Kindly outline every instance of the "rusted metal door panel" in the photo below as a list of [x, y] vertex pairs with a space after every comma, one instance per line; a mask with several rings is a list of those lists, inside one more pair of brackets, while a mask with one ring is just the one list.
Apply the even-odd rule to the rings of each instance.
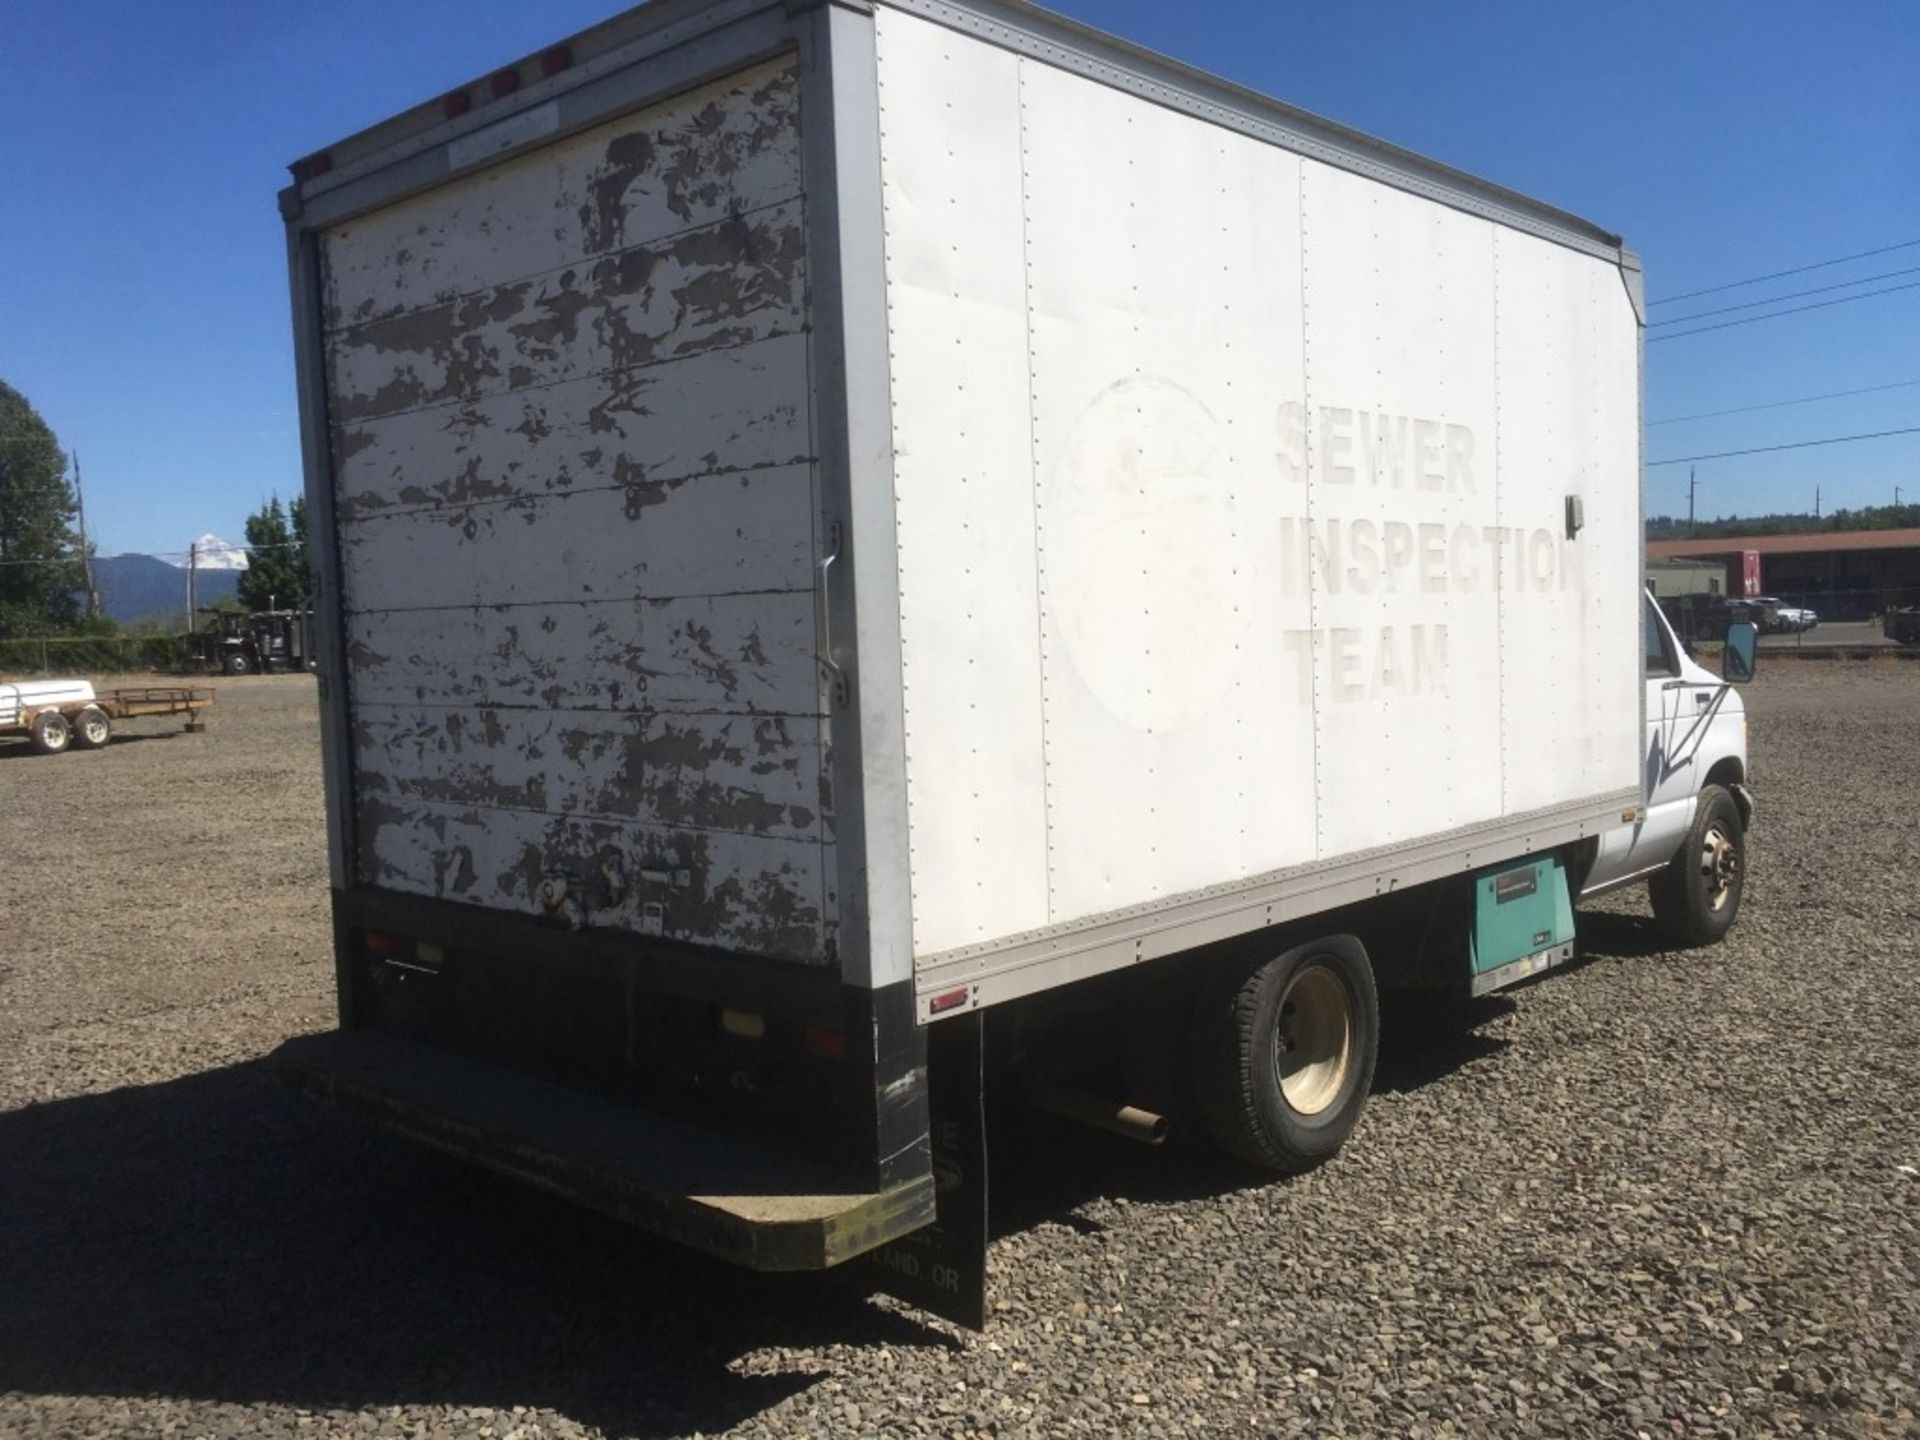
[[577, 603], [355, 613], [348, 616], [348, 644], [355, 702], [426, 702], [448, 705], [788, 714], [819, 714], [815, 616], [811, 595], [791, 593], [610, 603]]
[[762, 717], [481, 707], [459, 710], [362, 703], [354, 726], [362, 792], [397, 804], [418, 800], [486, 810], [621, 821], [639, 819], [694, 829], [813, 841], [822, 836], [819, 721], [809, 717]]
[[522, 390], [664, 361], [801, 330], [803, 322], [802, 207], [797, 199], [735, 217], [584, 264], [568, 259], [546, 273], [333, 332], [327, 339], [335, 421], [349, 423], [440, 403]]
[[344, 522], [405, 510], [508, 500], [610, 484], [630, 485], [806, 461], [810, 451], [805, 336], [792, 335], [620, 373], [336, 426], [332, 450], [341, 467], [340, 519]]
[[823, 961], [835, 953], [814, 587], [818, 551], [804, 310], [805, 276], [794, 84], [790, 64], [763, 67], [409, 200], [324, 235], [328, 364], [362, 883], [800, 960]]
[[797, 79], [790, 60], [776, 60], [715, 82], [656, 107], [611, 121], [570, 141], [476, 173], [436, 191], [431, 221], [411, 205], [391, 206], [330, 231], [325, 296], [327, 329], [373, 320], [545, 271], [561, 256], [579, 259], [608, 254], [800, 195]]
[[397, 803], [368, 791], [359, 800], [361, 882], [531, 914], [547, 913], [548, 881], [565, 882], [553, 914], [564, 922], [669, 935], [783, 959], [818, 962], [827, 922], [822, 847], [816, 842], [549, 815], [510, 816], [498, 810], [413, 800]]
[[355, 582], [351, 600], [358, 610], [585, 600], [613, 600], [785, 590], [811, 591], [813, 575], [812, 490], [806, 467], [697, 477], [384, 516], [342, 526], [343, 552]]

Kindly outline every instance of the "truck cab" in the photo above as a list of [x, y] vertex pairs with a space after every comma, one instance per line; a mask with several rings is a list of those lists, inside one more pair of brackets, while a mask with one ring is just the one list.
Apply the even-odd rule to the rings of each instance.
[[1650, 595], [1643, 596], [1643, 666], [1645, 697], [1644, 801], [1628, 821], [1601, 836], [1581, 889], [1582, 899], [1647, 880], [1657, 920], [1679, 941], [1698, 944], [1719, 939], [1732, 924], [1739, 906], [1744, 868], [1744, 839], [1755, 812], [1748, 779], [1746, 714], [1731, 680], [1752, 675], [1753, 626], [1736, 623], [1728, 634], [1727, 678], [1717, 677], [1697, 663], [1680, 643], [1659, 606]]

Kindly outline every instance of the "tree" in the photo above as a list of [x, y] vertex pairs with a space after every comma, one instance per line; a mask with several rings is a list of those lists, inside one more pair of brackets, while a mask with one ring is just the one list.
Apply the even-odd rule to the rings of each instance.
[[296, 495], [289, 507], [294, 557], [300, 581], [300, 592], [302, 605], [311, 604], [312, 586], [308, 542], [306, 501], [304, 495]]
[[276, 495], [267, 504], [247, 518], [244, 526], [250, 565], [238, 583], [238, 596], [250, 611], [299, 608], [307, 602], [307, 570], [304, 555], [304, 502], [296, 500], [295, 509], [299, 538], [289, 526], [287, 512]]
[[19, 391], [0, 381], [0, 634], [29, 635], [71, 628], [80, 613], [77, 591], [83, 587], [79, 542], [74, 526], [78, 505], [66, 474], [66, 456], [49, 426]]

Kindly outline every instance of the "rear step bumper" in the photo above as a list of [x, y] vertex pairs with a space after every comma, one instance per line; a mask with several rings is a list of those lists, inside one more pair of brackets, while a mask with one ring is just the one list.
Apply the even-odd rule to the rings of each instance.
[[829, 1268], [933, 1222], [934, 1188], [931, 1174], [882, 1192], [853, 1192], [830, 1171], [803, 1159], [376, 1031], [355, 1029], [302, 1036], [284, 1043], [270, 1058], [295, 1084], [348, 1104], [402, 1134], [571, 1198], [674, 1241], [758, 1271], [797, 1271]]

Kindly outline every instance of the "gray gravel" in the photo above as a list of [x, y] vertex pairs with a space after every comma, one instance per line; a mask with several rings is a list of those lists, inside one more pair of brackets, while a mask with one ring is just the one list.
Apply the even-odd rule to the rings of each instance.
[[991, 1331], [969, 1337], [805, 1277], [744, 1276], [363, 1129], [280, 1089], [257, 1061], [281, 1036], [327, 1024], [329, 999], [311, 688], [301, 677], [227, 684], [208, 736], [157, 739], [51, 760], [0, 753], [0, 853], [8, 857], [0, 955], [0, 1435], [1217, 1435], [1221, 1434], [1902, 1435], [1920, 1433], [1920, 836], [1920, 664], [1772, 664], [1749, 692], [1760, 819], [1742, 923], [1719, 950], [1686, 956], [1661, 950], [1635, 894], [1588, 918], [1584, 965], [1476, 1011], [1474, 1028], [1436, 1035], [1400, 1013], [1361, 1134], [1335, 1165], [1285, 1185], [1030, 1119], [997, 1132]]

